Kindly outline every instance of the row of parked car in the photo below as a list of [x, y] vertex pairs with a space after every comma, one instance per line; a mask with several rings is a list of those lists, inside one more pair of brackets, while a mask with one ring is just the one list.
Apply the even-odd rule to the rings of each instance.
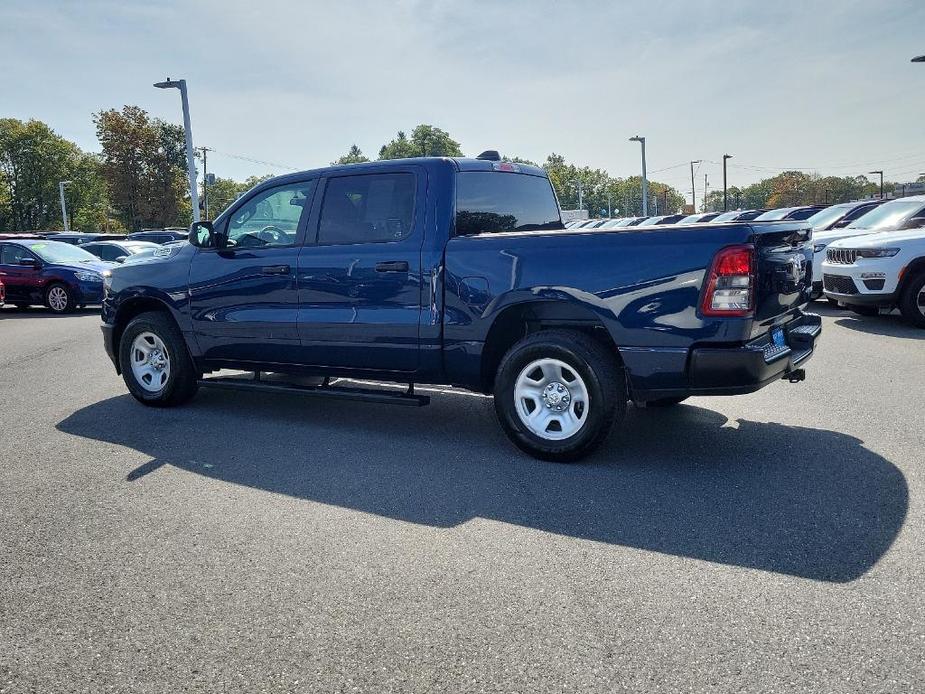
[[826, 298], [861, 315], [876, 315], [883, 309], [898, 308], [906, 322], [925, 328], [925, 196], [911, 196], [892, 200], [870, 199], [825, 206], [814, 205], [763, 210], [740, 210], [728, 212], [712, 212], [688, 215], [679, 214], [650, 217], [635, 217], [576, 220], [566, 224], [566, 228], [600, 230], [650, 226], [716, 224], [746, 221], [804, 221], [813, 231], [812, 300]]
[[[692, 226], [748, 221], [804, 222], [813, 231], [812, 299], [826, 298], [861, 315], [875, 315], [882, 309], [898, 308], [907, 322], [925, 328], [925, 196], [912, 196], [891, 200], [864, 200], [827, 206], [804, 206], [773, 209], [589, 220], [568, 222], [565, 228], [606, 230], [633, 227], [676, 225]], [[163, 246], [185, 242], [187, 231], [179, 229], [163, 229], [120, 235], [71, 232], [29, 235], [0, 235], [0, 284], [5, 284], [6, 301], [21, 307], [41, 303], [57, 313], [100, 301], [104, 274], [120, 264], [138, 262], [156, 255]]]
[[185, 242], [189, 232], [178, 229], [140, 231], [126, 235], [72, 232], [19, 234], [0, 234], [0, 306], [7, 303], [23, 308], [33, 305], [43, 305], [56, 313], [66, 313], [76, 308], [101, 303], [104, 279], [112, 269], [126, 263], [139, 262], [154, 256], [166, 246]]

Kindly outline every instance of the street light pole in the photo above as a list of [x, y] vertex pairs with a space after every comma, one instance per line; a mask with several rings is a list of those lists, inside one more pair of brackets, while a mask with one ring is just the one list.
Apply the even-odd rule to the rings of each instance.
[[911, 62], [916, 63], [925, 63], [925, 55], [921, 55], [915, 57], [911, 59]]
[[203, 205], [205, 218], [210, 220], [208, 201], [208, 192], [207, 188], [208, 184], [207, 153], [210, 149], [206, 147], [202, 147], [201, 150], [203, 158]]
[[692, 187], [692, 212], [696, 214], [695, 180], [694, 177], [694, 164], [698, 164], [702, 163], [702, 160], [694, 160], [690, 162], [691, 179]]
[[71, 181], [59, 181], [59, 189], [60, 203], [63, 221], [64, 230], [65, 232], [69, 231], [69, 226], [64, 190], [65, 186], [71, 183]]
[[883, 171], [881, 170], [869, 171], [869, 175], [875, 175], [879, 174], [880, 180], [880, 199], [884, 199], [883, 178]]
[[724, 212], [728, 211], [727, 194], [727, 160], [732, 158], [732, 155], [724, 154], [723, 157], [723, 196]]
[[645, 137], [639, 135], [629, 138], [629, 141], [635, 141], [641, 144], [642, 178], [642, 216], [648, 216], [648, 184], [646, 170]]
[[200, 216], [198, 200], [197, 179], [191, 130], [189, 106], [186, 79], [173, 80], [169, 78], [164, 82], [156, 83], [152, 86], [163, 89], [176, 88], [180, 90], [183, 115], [188, 174], [192, 208], [193, 222], [200, 222]]

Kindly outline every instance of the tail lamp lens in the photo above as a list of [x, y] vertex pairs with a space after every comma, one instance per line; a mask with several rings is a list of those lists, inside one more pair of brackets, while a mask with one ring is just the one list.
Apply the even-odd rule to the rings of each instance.
[[701, 314], [708, 316], [749, 316], [754, 308], [755, 271], [754, 247], [750, 245], [724, 247], [715, 257], [707, 277], [707, 284], [701, 307]]

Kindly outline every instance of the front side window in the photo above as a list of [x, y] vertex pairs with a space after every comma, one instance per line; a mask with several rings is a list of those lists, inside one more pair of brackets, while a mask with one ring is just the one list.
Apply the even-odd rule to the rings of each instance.
[[413, 221], [415, 176], [410, 173], [388, 173], [337, 177], [329, 180], [327, 184], [320, 216], [318, 239], [319, 244], [348, 244], [398, 241], [410, 235]]
[[549, 180], [541, 176], [503, 172], [470, 171], [457, 174], [457, 188], [456, 235], [466, 235], [493, 232], [545, 230], [561, 229], [562, 225], [557, 202]]
[[33, 257], [23, 247], [11, 244], [7, 244], [0, 246], [0, 264], [7, 265], [18, 265], [22, 258], [26, 258]]
[[233, 212], [230, 218], [227, 230], [229, 247], [251, 248], [276, 247], [294, 245], [297, 241], [299, 222], [303, 213], [307, 214], [316, 182], [312, 179], [265, 190], [248, 200], [244, 205]]

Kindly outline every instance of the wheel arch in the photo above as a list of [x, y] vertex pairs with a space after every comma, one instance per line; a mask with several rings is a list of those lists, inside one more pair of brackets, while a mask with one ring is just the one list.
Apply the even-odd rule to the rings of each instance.
[[481, 355], [480, 383], [482, 392], [492, 392], [496, 372], [505, 353], [522, 338], [541, 330], [554, 328], [575, 330], [587, 334], [611, 352], [619, 365], [623, 366], [617, 345], [601, 316], [590, 307], [575, 300], [559, 299], [541, 299], [508, 304], [496, 313], [487, 332]]
[[[132, 297], [123, 301], [118, 307], [113, 323], [113, 344], [117, 354], [123, 333], [130, 321], [142, 313], [151, 312], [157, 312], [165, 314], [175, 323], [182, 334], [182, 329], [169, 305], [165, 301], [148, 295]], [[117, 372], [121, 374], [121, 366], [116, 363]]]
[[897, 288], [896, 298], [899, 302], [906, 288], [911, 281], [925, 271], [925, 256], [921, 256], [913, 260], [903, 268], [901, 278]]

